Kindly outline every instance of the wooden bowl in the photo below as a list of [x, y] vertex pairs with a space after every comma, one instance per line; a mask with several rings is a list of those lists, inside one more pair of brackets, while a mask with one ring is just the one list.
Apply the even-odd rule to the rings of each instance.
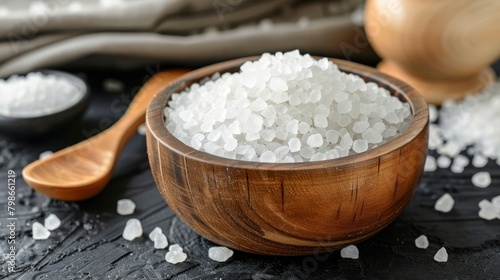
[[258, 59], [252, 57], [234, 60], [202, 68], [187, 74], [166, 88], [152, 100], [147, 111], [147, 147], [151, 169], [161, 194], [172, 209], [184, 222], [201, 235], [216, 243], [242, 251], [270, 255], [303, 255], [335, 250], [366, 239], [378, 232], [399, 216], [412, 197], [422, 172], [427, 152], [428, 136], [428, 115], [427, 104], [414, 89], [399, 81], [368, 67], [345, 61], [331, 59], [341, 70], [362, 76], [364, 80], [374, 82], [387, 89], [394, 95], [410, 103], [413, 117], [408, 128], [389, 142], [366, 152], [338, 159], [303, 163], [265, 163], [241, 161], [223, 158], [196, 150], [182, 143], [166, 129], [163, 112], [172, 93], [179, 92], [189, 85], [215, 73], [236, 72], [245, 61]]

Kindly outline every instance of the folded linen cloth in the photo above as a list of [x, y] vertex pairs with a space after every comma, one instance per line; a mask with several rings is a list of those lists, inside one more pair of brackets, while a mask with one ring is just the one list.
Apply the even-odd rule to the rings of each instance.
[[[375, 56], [365, 40], [360, 21], [356, 22], [363, 0], [304, 1], [296, 0], [147, 0], [91, 0], [87, 1], [63, 0], [51, 0], [39, 1], [17, 0], [0, 2], [0, 76], [4, 77], [16, 73], [26, 72], [41, 68], [66, 66], [87, 60], [95, 67], [130, 67], [152, 62], [168, 62], [191, 64], [220, 61], [237, 57], [297, 48], [304, 52], [358, 60]], [[104, 59], [91, 59], [97, 56]]]

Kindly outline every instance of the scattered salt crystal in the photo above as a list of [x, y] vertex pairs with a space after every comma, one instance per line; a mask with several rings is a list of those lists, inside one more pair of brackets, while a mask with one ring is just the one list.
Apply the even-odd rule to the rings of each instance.
[[476, 154], [473, 156], [472, 165], [477, 168], [481, 168], [485, 166], [486, 166], [487, 162], [488, 162], [488, 158], [487, 158], [480, 154]]
[[122, 199], [117, 201], [117, 213], [121, 215], [129, 215], [133, 213], [134, 213], [135, 207], [136, 207], [134, 202], [132, 200], [128, 199]]
[[461, 155], [457, 155], [454, 160], [453, 163], [453, 165], [461, 166], [462, 167], [466, 167], [470, 162], [470, 160], [465, 156]]
[[486, 200], [482, 200], [479, 204], [480, 210], [478, 214], [482, 219], [488, 220], [492, 220], [498, 217], [499, 213], [499, 209], [491, 202]]
[[155, 227], [150, 233], [148, 236], [151, 241], [154, 241], [154, 236], [159, 233], [162, 233], [162, 229], [159, 227]]
[[163, 233], [159, 232], [161, 233], [157, 233], [153, 236], [154, 248], [157, 249], [163, 249], [167, 247], [168, 246], [168, 242], [166, 237]]
[[437, 252], [434, 257], [434, 260], [438, 262], [447, 262], [448, 258], [448, 254], [445, 248], [443, 247], [437, 251]]
[[358, 248], [354, 245], [351, 245], [341, 249], [340, 253], [342, 258], [357, 259], [359, 258], [359, 252]]
[[137, 131], [139, 135], [146, 135], [146, 124], [142, 124], [138, 127]]
[[442, 155], [438, 157], [436, 161], [438, 167], [441, 168], [448, 168], [451, 164], [451, 159], [449, 157]]
[[479, 172], [473, 175], [471, 180], [473, 184], [477, 187], [481, 188], [485, 188], [489, 186], [491, 184], [491, 180], [490, 173], [486, 172]]
[[118, 93], [123, 91], [125, 87], [123, 83], [121, 81], [113, 79], [108, 78], [103, 81], [103, 87], [105, 91], [112, 93]]
[[415, 244], [417, 248], [425, 249], [429, 246], [429, 242], [427, 237], [424, 235], [422, 235], [415, 239]]
[[454, 199], [447, 193], [444, 194], [444, 195], [439, 198], [436, 202], [434, 207], [435, 209], [436, 210], [445, 213], [449, 212], [452, 210], [454, 203]]
[[49, 230], [52, 231], [60, 227], [61, 223], [60, 219], [55, 215], [53, 214], [51, 214], [45, 218], [44, 223], [44, 227]]
[[464, 169], [464, 167], [460, 165], [454, 164], [452, 164], [450, 168], [450, 170], [454, 173], [463, 173]]
[[429, 155], [426, 158], [425, 164], [424, 167], [424, 172], [434, 172], [437, 168], [437, 166], [435, 158]]
[[127, 221], [127, 222], [122, 235], [124, 239], [130, 241], [134, 240], [134, 239], [142, 236], [143, 232], [141, 222], [137, 219], [134, 218]]
[[226, 247], [221, 247], [223, 246], [219, 247], [213, 247], [209, 248], [208, 254], [209, 258], [215, 261], [220, 262], [225, 262], [230, 258], [231, 258], [234, 253], [233, 250], [230, 249]]
[[491, 202], [497, 209], [498, 210], [500, 211], [500, 195], [499, 195], [495, 197], [491, 200]]
[[39, 159], [42, 160], [48, 158], [53, 155], [53, 152], [51, 151], [46, 151], [42, 152], [39, 156]]
[[174, 244], [169, 247], [169, 251], [167, 252], [165, 256], [165, 260], [170, 263], [175, 264], [183, 262], [187, 259], [187, 255], [183, 252], [182, 246], [181, 248], [178, 244]]
[[42, 240], [47, 239], [50, 235], [51, 234], [49, 230], [44, 227], [43, 225], [38, 222], [34, 222], [32, 226], [32, 233], [33, 239], [38, 240]]
[[429, 104], [428, 108], [429, 110], [429, 118], [430, 122], [436, 122], [438, 118], [439, 114], [437, 107], [435, 105]]

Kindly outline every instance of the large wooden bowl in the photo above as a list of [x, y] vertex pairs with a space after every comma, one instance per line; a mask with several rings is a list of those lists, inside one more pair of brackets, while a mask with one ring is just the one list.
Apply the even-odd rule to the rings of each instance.
[[216, 243], [247, 252], [271, 255], [303, 255], [339, 249], [350, 244], [359, 242], [375, 234], [399, 216], [413, 195], [422, 172], [427, 151], [428, 135], [428, 115], [427, 104], [411, 87], [374, 69], [350, 62], [332, 59], [344, 71], [360, 75], [367, 81], [374, 82], [387, 89], [394, 95], [411, 104], [413, 118], [408, 128], [392, 140], [376, 148], [360, 154], [332, 160], [300, 163], [260, 163], [227, 159], [196, 150], [182, 143], [166, 129], [163, 112], [172, 93], [179, 92], [187, 86], [217, 72], [236, 72], [246, 60], [257, 60], [256, 56], [212, 65], [189, 73], [166, 88], [153, 99], [147, 111], [147, 146], [150, 165], [160, 192], [173, 211], [189, 226], [203, 236]]

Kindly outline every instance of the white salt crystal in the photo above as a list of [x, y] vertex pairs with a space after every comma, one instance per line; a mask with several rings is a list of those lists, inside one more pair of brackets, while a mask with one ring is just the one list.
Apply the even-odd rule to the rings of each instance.
[[172, 252], [183, 252], [183, 248], [178, 244], [174, 244], [169, 246], [169, 251]]
[[368, 144], [366, 140], [362, 139], [358, 139], [354, 141], [352, 147], [353, 151], [357, 152], [355, 153], [360, 153], [368, 150]]
[[159, 233], [162, 233], [162, 229], [159, 227], [155, 227], [150, 233], [148, 236], [151, 241], [154, 241], [154, 236]]
[[318, 134], [313, 134], [308, 137], [307, 140], [307, 144], [311, 147], [321, 147], [319, 146], [323, 145], [323, 139], [321, 135], [322, 134], [316, 133]]
[[274, 91], [284, 91], [288, 90], [288, 87], [286, 83], [283, 79], [275, 77], [272, 77], [269, 83], [269, 88]]
[[51, 234], [49, 230], [44, 227], [43, 225], [38, 222], [34, 222], [32, 225], [32, 233], [33, 239], [38, 240], [43, 240], [47, 239], [50, 235]]
[[422, 235], [415, 239], [415, 246], [418, 248], [424, 249], [428, 248], [429, 244], [428, 238], [424, 235]]
[[442, 155], [438, 157], [436, 162], [438, 167], [441, 168], [447, 168], [449, 167], [451, 163], [451, 159], [449, 157]]
[[158, 232], [160, 233], [156, 233], [153, 237], [154, 247], [156, 249], [163, 249], [167, 247], [168, 246], [168, 242], [166, 237], [162, 232]]
[[134, 239], [142, 236], [143, 232], [141, 222], [137, 219], [134, 218], [127, 221], [126, 225], [123, 232], [122, 237], [126, 240], [130, 241], [134, 240]]
[[498, 210], [500, 211], [500, 195], [499, 195], [495, 197], [491, 200], [491, 202], [497, 209]]
[[460, 165], [456, 164], [452, 164], [450, 168], [450, 170], [454, 173], [463, 173], [464, 169], [464, 167]]
[[54, 214], [51, 214], [45, 218], [44, 223], [44, 227], [49, 230], [52, 231], [60, 227], [61, 223], [60, 219]]
[[439, 115], [437, 107], [435, 105], [429, 104], [428, 108], [429, 110], [429, 118], [430, 122], [436, 122], [438, 118]]
[[425, 164], [424, 167], [424, 172], [434, 172], [437, 168], [437, 166], [435, 158], [429, 155], [426, 158]]
[[138, 127], [137, 131], [139, 135], [146, 135], [146, 124], [142, 123], [144, 124], [142, 124]]
[[301, 146], [301, 142], [300, 139], [296, 138], [291, 138], [288, 143], [290, 151], [292, 152], [296, 152], [300, 150]]
[[488, 162], [488, 158], [484, 157], [485, 156], [478, 154], [476, 154], [473, 156], [472, 165], [477, 168], [481, 168], [485, 166], [486, 166], [487, 162]]
[[174, 252], [171, 251], [167, 252], [165, 256], [165, 260], [170, 263], [175, 264], [183, 262], [187, 259], [187, 255], [183, 252], [173, 251]]
[[230, 258], [232, 257], [234, 253], [233, 250], [229, 249], [230, 248], [219, 246], [221, 247], [213, 247], [209, 248], [208, 254], [209, 258], [215, 261], [220, 262], [225, 262]]
[[51, 151], [46, 151], [42, 152], [39, 156], [40, 161], [41, 160], [51, 157], [53, 154], [53, 152]]
[[[301, 55], [297, 50], [289, 53], [264, 54], [256, 61], [243, 63], [238, 73], [225, 73], [206, 83], [192, 85], [182, 93], [174, 93], [164, 112], [167, 122], [166, 127], [176, 137], [189, 146], [218, 156], [240, 160], [271, 162], [298, 162], [336, 158], [355, 153], [351, 148], [354, 141], [362, 137], [368, 144], [366, 149], [374, 148], [378, 144], [387, 142], [407, 127], [411, 113], [409, 105], [401, 102], [374, 83], [366, 83], [358, 76], [341, 72], [336, 65], [326, 59], [316, 60], [309, 55]], [[358, 151], [364, 150], [364, 141], [358, 141], [356, 147]]]
[[461, 155], [457, 155], [454, 160], [453, 162], [453, 166], [454, 165], [465, 167], [469, 164], [470, 160], [465, 156]]
[[340, 253], [342, 258], [357, 259], [359, 258], [359, 252], [358, 248], [354, 245], [351, 245], [341, 249]]
[[479, 172], [473, 175], [471, 180], [473, 184], [477, 187], [481, 188], [485, 188], [489, 186], [491, 184], [491, 180], [490, 173], [488, 172]]
[[132, 200], [128, 199], [122, 199], [117, 201], [117, 213], [121, 215], [128, 215], [133, 214], [136, 206], [134, 202]]
[[448, 258], [448, 254], [445, 248], [443, 247], [437, 251], [437, 252], [434, 257], [434, 260], [438, 262], [447, 262]]
[[446, 213], [451, 211], [454, 205], [454, 199], [447, 193], [444, 194], [444, 195], [439, 198], [436, 202], [434, 207], [435, 209], [436, 210], [441, 212]]
[[498, 208], [491, 202], [487, 200], [483, 199], [479, 204], [480, 210], [478, 214], [482, 219], [488, 220], [492, 220], [498, 217], [498, 216], [500, 212]]
[[449, 140], [445, 145], [439, 146], [437, 150], [439, 154], [444, 155], [446, 155], [450, 157], [455, 157], [460, 153], [461, 149], [457, 142]]
[[277, 161], [276, 155], [271, 151], [265, 151], [260, 157], [260, 162], [262, 162], [273, 163]]

